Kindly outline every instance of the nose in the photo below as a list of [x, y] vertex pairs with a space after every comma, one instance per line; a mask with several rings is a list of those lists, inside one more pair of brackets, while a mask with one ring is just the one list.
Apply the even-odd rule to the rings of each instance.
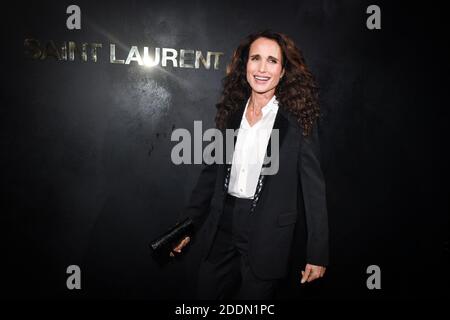
[[265, 72], [266, 70], [266, 63], [265, 61], [261, 61], [259, 65], [259, 72]]

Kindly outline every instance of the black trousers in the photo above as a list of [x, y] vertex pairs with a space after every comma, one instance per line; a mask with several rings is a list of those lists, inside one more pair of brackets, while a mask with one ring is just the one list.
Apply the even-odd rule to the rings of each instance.
[[210, 300], [229, 299], [272, 299], [277, 285], [277, 280], [266, 280], [258, 278], [251, 269], [248, 259], [248, 239], [250, 223], [250, 210], [251, 200], [238, 198], [228, 195], [225, 202], [224, 209], [212, 246], [209, 256], [201, 262], [199, 269], [197, 288], [197, 298]]

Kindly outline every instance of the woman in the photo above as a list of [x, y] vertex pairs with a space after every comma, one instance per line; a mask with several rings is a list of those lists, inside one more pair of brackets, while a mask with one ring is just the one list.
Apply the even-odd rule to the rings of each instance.
[[[319, 146], [317, 126], [319, 111], [317, 88], [312, 75], [306, 66], [301, 52], [290, 38], [283, 34], [269, 31], [263, 31], [247, 36], [235, 51], [223, 82], [222, 100], [217, 104], [216, 126], [223, 132], [227, 129], [239, 129], [231, 162], [209, 164], [203, 169], [186, 208], [178, 218], [191, 217], [197, 229], [205, 218], [205, 238], [203, 256], [200, 266], [198, 285], [198, 297], [204, 299], [236, 298], [243, 299], [273, 299], [277, 282], [287, 274], [294, 229], [303, 219], [306, 223], [306, 265], [299, 278], [300, 283], [310, 282], [323, 276], [328, 262], [328, 223], [324, 180], [319, 161]], [[273, 154], [278, 162], [278, 168], [275, 174], [264, 174], [263, 158], [272, 142], [271, 135], [266, 133], [278, 133], [278, 150]], [[186, 236], [174, 249], [170, 256], [178, 255], [191, 239]]]

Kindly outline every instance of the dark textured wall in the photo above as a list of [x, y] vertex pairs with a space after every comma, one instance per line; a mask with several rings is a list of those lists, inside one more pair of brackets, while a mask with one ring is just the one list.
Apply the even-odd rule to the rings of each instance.
[[[448, 269], [448, 211], [446, 181], [444, 131], [448, 118], [445, 99], [449, 52], [443, 45], [443, 11], [409, 4], [377, 2], [382, 11], [382, 30], [370, 31], [365, 27], [367, 1], [289, 1], [253, 1], [94, 1], [76, 1], [82, 11], [82, 30], [70, 32], [65, 26], [68, 1], [31, 3], [10, 7], [2, 21], [3, 27], [1, 118], [2, 168], [1, 251], [2, 296], [11, 297], [51, 297], [188, 298], [192, 296], [198, 253], [194, 245], [182, 260], [163, 269], [155, 264], [149, 255], [148, 242], [174, 222], [177, 214], [186, 202], [200, 170], [200, 166], [172, 164], [170, 135], [173, 128], [193, 129], [193, 120], [203, 120], [204, 128], [212, 125], [223, 76], [232, 51], [244, 36], [256, 30], [269, 28], [289, 34], [303, 51], [307, 62], [320, 84], [323, 116], [320, 129], [323, 169], [326, 177], [331, 239], [331, 264], [325, 279], [302, 290], [298, 285], [300, 266], [295, 265], [280, 294], [284, 297], [347, 297], [368, 298], [434, 296], [447, 286], [448, 277], [439, 272]], [[133, 45], [224, 52], [218, 70], [167, 68], [150, 69], [135, 65], [110, 65], [107, 54], [108, 43], [115, 43], [119, 50]], [[98, 62], [59, 62], [51, 58], [41, 61], [26, 58], [23, 45], [25, 38], [56, 41], [99, 42], [103, 45]], [[382, 291], [369, 291], [366, 287], [366, 267], [372, 264], [380, 265], [382, 272]], [[82, 271], [82, 291], [69, 291], [66, 287], [66, 266], [78, 264]], [[429, 276], [432, 270], [438, 270], [438, 279]]]

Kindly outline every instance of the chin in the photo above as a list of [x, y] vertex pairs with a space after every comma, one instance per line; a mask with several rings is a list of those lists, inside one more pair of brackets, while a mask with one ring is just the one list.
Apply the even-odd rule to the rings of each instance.
[[255, 86], [251, 86], [251, 87], [254, 92], [261, 93], [265, 93], [273, 89], [272, 87], [265, 87]]
[[260, 93], [264, 93], [276, 88], [276, 85], [273, 85], [273, 83], [269, 83], [265, 84], [262, 85], [254, 82], [255, 81], [250, 80], [248, 82], [251, 88], [254, 92]]

